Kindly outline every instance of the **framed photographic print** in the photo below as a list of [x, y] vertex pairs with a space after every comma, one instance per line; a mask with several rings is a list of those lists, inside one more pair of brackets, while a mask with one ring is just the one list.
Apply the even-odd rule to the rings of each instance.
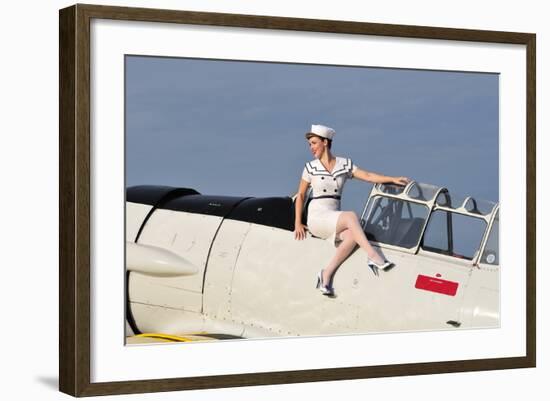
[[60, 391], [76, 396], [84, 396], [533, 367], [536, 359], [535, 267], [535, 38], [533, 34], [244, 15], [80, 5], [60, 10]]

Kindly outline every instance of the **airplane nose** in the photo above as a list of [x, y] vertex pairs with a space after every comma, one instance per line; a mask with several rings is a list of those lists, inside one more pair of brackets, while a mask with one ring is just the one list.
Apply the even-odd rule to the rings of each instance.
[[188, 261], [180, 256], [173, 253], [165, 249], [149, 245], [126, 242], [126, 250], [127, 258], [126, 262], [128, 270], [159, 277], [169, 277], [188, 276], [198, 273], [198, 268]]

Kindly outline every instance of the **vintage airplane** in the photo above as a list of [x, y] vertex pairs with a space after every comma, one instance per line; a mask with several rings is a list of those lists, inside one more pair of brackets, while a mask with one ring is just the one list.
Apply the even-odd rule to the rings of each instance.
[[334, 251], [334, 242], [309, 235], [302, 242], [294, 239], [294, 205], [291, 197], [252, 198], [202, 195], [192, 189], [161, 186], [137, 186], [128, 188], [126, 198], [127, 329], [130, 335], [144, 333], [163, 333], [155, 335], [184, 336], [203, 335], [207, 338], [249, 338], [450, 329], [499, 327], [498, 204], [471, 198], [454, 198], [447, 189], [412, 181], [405, 187], [378, 184], [373, 187], [360, 218], [369, 239], [395, 265], [391, 270], [379, 271], [368, 268], [366, 254], [361, 250], [352, 253], [336, 273], [333, 283], [336, 293], [334, 298], [323, 296], [315, 287], [317, 273], [328, 262]]

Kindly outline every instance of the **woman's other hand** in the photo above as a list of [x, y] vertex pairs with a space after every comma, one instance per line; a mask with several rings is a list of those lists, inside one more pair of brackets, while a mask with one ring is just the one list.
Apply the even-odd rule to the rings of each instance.
[[394, 177], [392, 182], [393, 184], [405, 186], [406, 185], [411, 181], [409, 178], [405, 177]]
[[301, 224], [297, 224], [294, 231], [295, 239], [298, 240], [302, 240], [306, 238], [306, 233], [307, 227], [304, 225], [300, 223]]

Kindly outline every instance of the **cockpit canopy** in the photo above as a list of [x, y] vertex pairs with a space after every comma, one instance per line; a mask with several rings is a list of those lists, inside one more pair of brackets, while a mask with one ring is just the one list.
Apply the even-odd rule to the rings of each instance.
[[378, 184], [374, 186], [362, 215], [363, 226], [369, 240], [396, 247], [406, 248], [415, 252], [420, 248], [424, 250], [481, 263], [494, 265], [498, 264], [498, 203], [476, 199], [470, 196], [459, 196], [451, 194], [446, 188], [412, 181], [406, 187], [386, 184]]

